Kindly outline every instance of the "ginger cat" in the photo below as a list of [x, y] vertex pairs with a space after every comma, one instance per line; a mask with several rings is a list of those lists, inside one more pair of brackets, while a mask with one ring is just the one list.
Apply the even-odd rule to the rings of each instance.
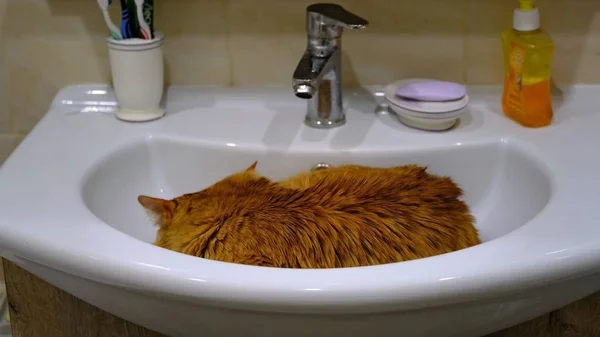
[[246, 170], [232, 175], [199, 192], [181, 195], [171, 201], [143, 196], [137, 197], [140, 204], [157, 216], [159, 228], [155, 245], [178, 252], [209, 259], [235, 263], [284, 268], [335, 268], [364, 266], [391, 263], [433, 256], [466, 248], [479, 244], [480, 240], [468, 207], [461, 199], [462, 191], [450, 178], [436, 176], [426, 173], [426, 168], [413, 165], [388, 168], [374, 168], [355, 165], [349, 165], [303, 173], [278, 183], [261, 176], [255, 170], [256, 162]]

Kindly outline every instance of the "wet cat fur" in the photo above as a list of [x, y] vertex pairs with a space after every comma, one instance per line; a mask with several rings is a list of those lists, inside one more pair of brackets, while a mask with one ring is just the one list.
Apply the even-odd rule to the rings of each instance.
[[479, 244], [480, 239], [468, 206], [459, 199], [463, 191], [449, 178], [428, 174], [425, 168], [413, 165], [388, 168], [378, 168], [350, 165], [303, 173], [278, 183], [261, 176], [255, 171], [256, 162], [246, 170], [229, 176], [202, 191], [183, 195], [169, 201], [140, 195], [138, 201], [157, 216], [159, 228], [155, 245], [178, 252], [209, 259], [242, 264], [287, 268], [325, 268], [366, 266], [404, 261], [447, 253]]

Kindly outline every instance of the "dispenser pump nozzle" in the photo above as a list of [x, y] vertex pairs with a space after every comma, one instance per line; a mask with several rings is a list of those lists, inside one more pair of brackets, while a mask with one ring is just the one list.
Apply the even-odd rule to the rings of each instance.
[[529, 11], [533, 10], [534, 6], [533, 4], [533, 0], [519, 0], [520, 6], [520, 10], [525, 11]]

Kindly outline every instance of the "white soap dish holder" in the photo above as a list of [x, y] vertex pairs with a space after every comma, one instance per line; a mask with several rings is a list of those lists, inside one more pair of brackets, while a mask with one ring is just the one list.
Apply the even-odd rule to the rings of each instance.
[[466, 94], [462, 97], [458, 99], [449, 101], [419, 101], [402, 98], [396, 95], [398, 88], [411, 82], [428, 81], [421, 79], [414, 79], [410, 80], [402, 80], [390, 84], [385, 88], [384, 95], [391, 111], [396, 114], [400, 122], [410, 127], [428, 131], [444, 131], [453, 128], [458, 122], [460, 117], [467, 113], [469, 109], [469, 96]]

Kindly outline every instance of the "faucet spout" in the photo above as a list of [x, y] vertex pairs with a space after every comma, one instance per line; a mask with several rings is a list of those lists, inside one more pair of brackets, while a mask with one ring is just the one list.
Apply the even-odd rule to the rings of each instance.
[[335, 50], [330, 54], [323, 57], [314, 57], [307, 48], [294, 73], [293, 84], [294, 93], [297, 97], [308, 100], [307, 105], [307, 113], [305, 121], [309, 126], [317, 128], [329, 128], [341, 125], [345, 123], [345, 115], [342, 108], [342, 94], [339, 67], [340, 54], [339, 50]]
[[307, 101], [307, 111], [305, 122], [309, 126], [317, 128], [331, 128], [343, 125], [346, 119], [343, 107], [341, 72], [341, 36], [344, 28], [351, 29], [364, 28], [369, 22], [347, 11], [341, 6], [333, 4], [314, 4], [307, 7], [307, 30], [308, 45], [294, 72], [292, 86], [296, 96]]
[[293, 88], [296, 96], [305, 99], [311, 99], [316, 92], [317, 83], [322, 76], [322, 67], [319, 67], [319, 63], [323, 63], [320, 60], [312, 58], [310, 52], [306, 50], [296, 68], [293, 77]]

